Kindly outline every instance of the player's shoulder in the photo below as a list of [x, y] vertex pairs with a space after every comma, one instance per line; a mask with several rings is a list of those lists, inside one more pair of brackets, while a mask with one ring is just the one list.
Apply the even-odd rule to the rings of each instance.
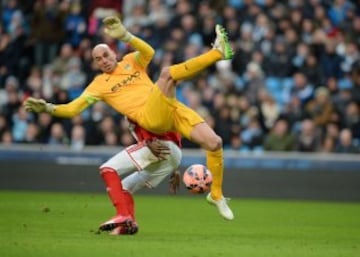
[[99, 81], [104, 79], [106, 75], [106, 73], [98, 73], [97, 75], [96, 73], [93, 79], [93, 81]]
[[88, 85], [86, 88], [86, 90], [90, 90], [88, 89], [95, 90], [99, 90], [109, 77], [109, 75], [105, 73], [100, 73], [96, 75], [95, 76], [92, 80]]
[[138, 63], [136, 57], [136, 52], [132, 52], [124, 56], [123, 57], [120, 62], [118, 62], [116, 73], [126, 73], [130, 72], [131, 73], [134, 69], [142, 71], [144, 69]]
[[123, 56], [121, 61], [124, 62], [135, 62], [135, 53], [137, 52], [132, 52], [128, 53]]

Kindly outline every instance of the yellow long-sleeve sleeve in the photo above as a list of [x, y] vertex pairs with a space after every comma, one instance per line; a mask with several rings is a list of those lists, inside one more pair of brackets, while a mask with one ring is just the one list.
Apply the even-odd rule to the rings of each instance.
[[54, 109], [52, 113], [53, 116], [65, 118], [70, 118], [75, 116], [79, 114], [84, 110], [89, 107], [92, 103], [93, 102], [88, 101], [85, 96], [82, 95], [67, 104], [53, 105]]
[[136, 61], [143, 67], [146, 67], [151, 61], [155, 53], [155, 50], [147, 43], [141, 39], [135, 36], [133, 36], [128, 43], [135, 49], [138, 51], [135, 54]]

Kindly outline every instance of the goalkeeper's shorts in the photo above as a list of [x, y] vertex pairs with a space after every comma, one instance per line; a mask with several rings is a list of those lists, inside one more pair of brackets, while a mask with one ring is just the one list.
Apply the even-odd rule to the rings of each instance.
[[157, 86], [154, 86], [143, 108], [138, 113], [136, 121], [141, 127], [156, 134], [160, 134], [171, 131], [175, 131], [180, 133], [183, 136], [190, 139], [190, 135], [194, 126], [205, 121], [205, 120], [198, 114], [190, 108], [173, 98], [166, 97]]

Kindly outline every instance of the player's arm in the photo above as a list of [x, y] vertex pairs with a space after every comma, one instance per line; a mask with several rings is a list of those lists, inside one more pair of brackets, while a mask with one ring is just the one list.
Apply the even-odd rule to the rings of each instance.
[[106, 17], [103, 21], [105, 27], [104, 32], [109, 35], [109, 36], [130, 44], [133, 48], [137, 50], [135, 54], [136, 61], [140, 66], [145, 67], [149, 64], [155, 54], [155, 50], [146, 42], [130, 33], [123, 25], [118, 17], [114, 16], [109, 16], [111, 17]]
[[140, 127], [139, 125], [125, 117], [129, 124], [129, 130], [131, 134], [136, 140], [139, 144], [145, 144], [150, 150], [153, 154], [155, 156], [160, 160], [166, 160], [168, 155], [170, 154], [170, 148], [165, 144], [159, 140], [155, 137], [144, 137], [144, 135], [149, 135], [147, 131]]
[[169, 180], [169, 192], [173, 194], [176, 194], [180, 189], [181, 174], [179, 170], [174, 170], [172, 174], [170, 175]]
[[54, 116], [65, 118], [70, 118], [75, 116], [81, 113], [81, 112], [92, 104], [92, 102], [87, 100], [85, 96], [81, 95], [81, 96], [66, 104], [62, 104], [58, 105], [46, 102], [44, 99], [37, 99], [30, 97], [25, 100], [24, 104], [26, 111], [39, 113], [44, 112], [48, 113]]

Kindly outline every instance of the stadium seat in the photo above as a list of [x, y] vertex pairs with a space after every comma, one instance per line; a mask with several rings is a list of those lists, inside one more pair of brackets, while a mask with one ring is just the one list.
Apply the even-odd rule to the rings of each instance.
[[291, 77], [287, 77], [287, 78], [282, 79], [282, 88], [287, 90], [291, 90], [291, 89], [293, 86], [293, 79]]
[[265, 83], [266, 89], [270, 92], [275, 92], [281, 89], [281, 79], [276, 77], [268, 77], [265, 79]]

